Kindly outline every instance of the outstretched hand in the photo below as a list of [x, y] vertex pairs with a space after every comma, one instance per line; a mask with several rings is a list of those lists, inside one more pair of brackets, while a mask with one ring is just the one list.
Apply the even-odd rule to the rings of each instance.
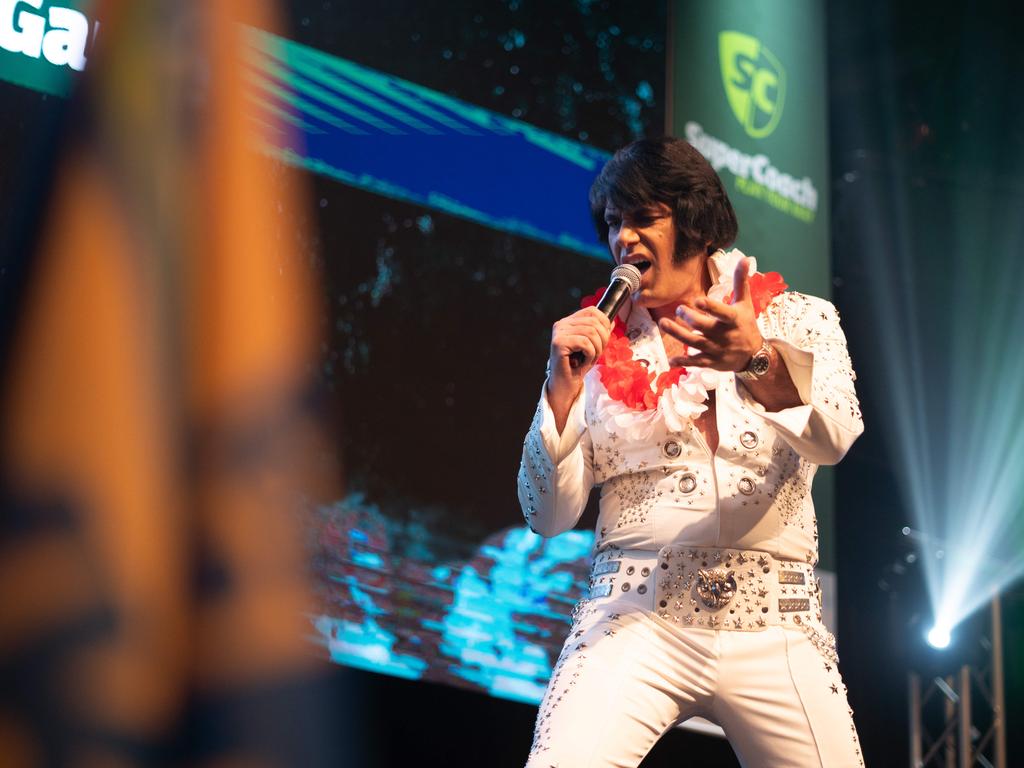
[[671, 367], [692, 366], [710, 368], [722, 371], [739, 371], [744, 369], [764, 342], [757, 325], [749, 278], [749, 259], [741, 258], [736, 265], [733, 284], [734, 288], [732, 305], [705, 297], [699, 297], [694, 302], [682, 304], [676, 311], [676, 319], [663, 318], [658, 322], [662, 332], [676, 338], [698, 352], [669, 360]]

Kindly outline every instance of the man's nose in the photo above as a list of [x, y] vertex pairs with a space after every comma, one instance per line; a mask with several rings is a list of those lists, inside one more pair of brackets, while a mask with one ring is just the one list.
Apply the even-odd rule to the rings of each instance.
[[626, 248], [639, 240], [638, 234], [634, 228], [624, 223], [619, 229], [616, 239], [617, 243]]

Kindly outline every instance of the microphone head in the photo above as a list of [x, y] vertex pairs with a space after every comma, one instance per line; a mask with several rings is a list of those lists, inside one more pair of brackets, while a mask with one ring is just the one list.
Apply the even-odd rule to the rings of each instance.
[[621, 279], [627, 282], [631, 294], [639, 290], [641, 278], [641, 273], [638, 268], [631, 264], [622, 264], [614, 268], [611, 273], [611, 280]]

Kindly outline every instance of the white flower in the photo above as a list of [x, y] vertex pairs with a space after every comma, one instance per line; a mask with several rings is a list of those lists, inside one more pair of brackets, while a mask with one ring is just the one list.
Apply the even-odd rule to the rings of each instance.
[[[740, 259], [746, 256], [738, 249], [733, 249], [727, 253], [720, 250], [711, 255], [710, 259], [718, 272], [718, 281], [708, 290], [708, 298], [719, 301], [724, 301], [726, 296], [733, 292], [733, 279], [736, 267]], [[756, 259], [748, 256], [749, 262], [749, 274], [754, 274], [757, 270]]]
[[610, 397], [603, 385], [597, 382], [600, 388], [596, 401], [597, 412], [604, 415], [604, 427], [607, 432], [635, 441], [643, 442], [650, 438], [659, 424], [663, 423], [670, 431], [679, 432], [688, 429], [687, 423], [707, 410], [708, 390], [716, 388], [718, 381], [718, 372], [702, 368], [689, 368], [685, 377], [663, 391], [656, 408], [644, 410], [630, 408], [623, 403]]
[[653, 433], [661, 418], [658, 409], [635, 410], [605, 395], [607, 399], [602, 409], [607, 415], [605, 422], [605, 429], [610, 433], [622, 436], [629, 440], [641, 442], [647, 441]]

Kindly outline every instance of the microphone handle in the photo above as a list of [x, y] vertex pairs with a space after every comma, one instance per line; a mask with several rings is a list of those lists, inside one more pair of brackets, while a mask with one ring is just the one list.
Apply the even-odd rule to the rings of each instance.
[[[611, 282], [596, 307], [611, 320], [615, 317], [630, 292], [630, 285], [625, 279], [615, 278]], [[586, 362], [586, 354], [578, 349], [569, 355], [569, 366], [574, 369], [578, 368]]]

